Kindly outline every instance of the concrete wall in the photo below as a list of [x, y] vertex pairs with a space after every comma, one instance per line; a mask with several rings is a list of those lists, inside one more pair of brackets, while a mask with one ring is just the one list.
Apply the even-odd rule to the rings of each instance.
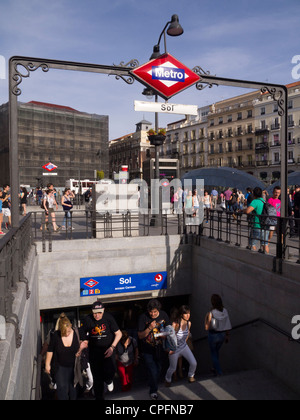
[[22, 336], [22, 344], [20, 348], [16, 349], [15, 327], [11, 324], [6, 324], [6, 340], [0, 342], [0, 400], [27, 400], [34, 399], [35, 394], [33, 389], [35, 386], [35, 377], [34, 375], [39, 344], [40, 330], [40, 323], [38, 287], [38, 261], [35, 255], [35, 247], [33, 247], [24, 271], [25, 276], [29, 281], [29, 289], [31, 293], [29, 299], [27, 299], [26, 287], [25, 283], [19, 283], [17, 292], [14, 295], [13, 312], [17, 315], [20, 322], [20, 333]]
[[[200, 246], [193, 246], [193, 293], [191, 297], [191, 305], [193, 309], [193, 318], [198, 320], [193, 324], [193, 333], [195, 339], [205, 336], [204, 323], [205, 314], [211, 309], [210, 298], [212, 294], [216, 293], [222, 296], [225, 306], [229, 310], [233, 327], [241, 324], [258, 318], [262, 318], [275, 325], [288, 333], [292, 331], [291, 321], [294, 315], [300, 314], [300, 266], [295, 264], [283, 263], [283, 276], [272, 272], [273, 258], [246, 250], [225, 245], [202, 237]], [[232, 332], [231, 343], [222, 349], [223, 367], [228, 370], [235, 370], [255, 368], [267, 368], [300, 394], [300, 381], [299, 344], [288, 339], [263, 324], [258, 324]], [[209, 368], [211, 364], [209, 357], [208, 345], [206, 340], [198, 345], [199, 367], [203, 372]]]
[[[171, 237], [159, 237], [72, 241], [57, 241], [53, 243], [53, 253], [43, 253], [39, 244], [37, 257], [33, 249], [25, 269], [25, 275], [29, 279], [30, 299], [26, 300], [26, 288], [24, 283], [20, 283], [14, 300], [14, 312], [19, 316], [21, 333], [23, 337], [21, 349], [15, 349], [14, 327], [8, 323], [6, 340], [0, 342], [0, 400], [30, 399], [33, 395], [32, 389], [34, 382], [34, 365], [39, 343], [39, 309], [46, 309], [88, 305], [94, 301], [96, 297], [80, 298], [80, 277], [138, 273], [160, 271], [169, 271], [169, 287], [167, 291], [103, 296], [104, 301], [146, 299], [156, 296], [190, 295], [190, 302], [192, 309], [193, 333], [200, 372], [208, 372], [211, 366], [207, 341], [196, 342], [198, 338], [205, 336], [204, 325], [205, 314], [210, 310], [210, 297], [214, 292], [221, 295], [229, 312], [234, 326], [261, 317], [288, 332], [292, 330], [291, 320], [294, 315], [300, 314], [299, 298], [300, 294], [299, 265], [283, 264], [283, 276], [272, 272], [273, 263], [272, 258], [202, 238], [200, 246], [190, 244], [181, 246], [179, 235]], [[261, 323], [232, 332], [230, 344], [222, 349], [222, 364], [225, 371], [258, 368], [267, 368], [291, 387], [300, 393], [299, 345], [289, 340]]]
[[40, 309], [46, 309], [88, 305], [96, 300], [95, 296], [89, 297], [80, 297], [80, 278], [86, 277], [107, 276], [155, 272], [162, 271], [168, 271], [168, 290], [99, 296], [102, 300], [107, 302], [119, 299], [140, 299], [160, 296], [185, 295], [191, 293], [192, 268], [190, 263], [191, 245], [180, 245], [181, 236], [160, 236], [156, 237], [127, 238], [117, 239], [93, 240], [59, 241], [53, 242], [53, 253], [42, 253], [39, 245], [38, 249], [40, 294]]

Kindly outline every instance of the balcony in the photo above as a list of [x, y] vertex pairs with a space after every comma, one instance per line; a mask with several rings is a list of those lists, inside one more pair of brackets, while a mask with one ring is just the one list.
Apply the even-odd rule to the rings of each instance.
[[256, 126], [255, 131], [255, 135], [257, 136], [269, 133], [269, 129], [267, 125], [266, 127], [262, 128], [257, 128]]
[[258, 152], [264, 152], [269, 150], [269, 144], [267, 143], [259, 143], [255, 145], [255, 151]]
[[280, 128], [280, 124], [276, 123], [278, 124], [272, 124], [271, 126], [271, 130], [279, 130]]
[[271, 162], [267, 160], [262, 160], [264, 161], [257, 161], [256, 164], [257, 167], [263, 167], [268, 166], [272, 163]]

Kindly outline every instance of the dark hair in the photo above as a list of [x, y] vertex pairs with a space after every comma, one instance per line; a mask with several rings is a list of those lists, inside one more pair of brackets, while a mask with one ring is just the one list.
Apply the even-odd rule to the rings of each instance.
[[153, 299], [149, 301], [147, 307], [148, 312], [153, 311], [151, 310], [157, 309], [159, 311], [161, 310], [162, 306], [160, 302], [157, 299]]
[[122, 344], [126, 344], [125, 343], [129, 337], [129, 335], [127, 331], [126, 330], [122, 330], [122, 336], [121, 340], [120, 340]]
[[213, 309], [216, 309], [220, 311], [221, 312], [223, 312], [224, 307], [223, 304], [221, 297], [219, 295], [213, 294], [215, 295], [212, 295], [211, 301]]
[[182, 316], [185, 314], [190, 314], [191, 312], [190, 307], [186, 305], [182, 305], [179, 309], [174, 307], [171, 311], [170, 317], [170, 321], [173, 323], [180, 324], [182, 319]]
[[274, 186], [273, 192], [277, 191], [275, 190], [280, 190], [281, 192], [281, 187], [280, 186], [276, 186], [275, 188]]
[[258, 187], [256, 187], [255, 189], [254, 187], [253, 193], [256, 198], [262, 198], [262, 189]]
[[179, 309], [179, 316], [182, 317], [182, 315], [187, 314], [191, 312], [190, 309], [190, 307], [186, 305], [182, 305]]

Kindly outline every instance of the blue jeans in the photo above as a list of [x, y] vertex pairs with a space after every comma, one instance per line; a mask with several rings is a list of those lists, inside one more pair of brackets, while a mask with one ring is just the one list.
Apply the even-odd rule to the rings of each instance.
[[56, 372], [55, 376], [57, 387], [57, 392], [58, 400], [76, 400], [77, 396], [77, 392], [75, 387], [74, 389], [74, 367], [65, 367], [59, 366]]
[[162, 367], [161, 359], [160, 361], [155, 355], [147, 353], [144, 353], [144, 359], [148, 370], [149, 382], [150, 390], [150, 394], [157, 393], [158, 389], [158, 385], [160, 380], [160, 376]]
[[219, 356], [219, 352], [221, 348], [225, 341], [226, 336], [226, 332], [218, 333], [213, 333], [209, 331], [208, 335], [208, 339], [212, 360], [214, 369], [218, 375], [222, 375], [223, 373], [220, 366]]
[[261, 245], [262, 246], [268, 246], [268, 243], [270, 232], [269, 230], [263, 230], [256, 228], [254, 228], [251, 233], [250, 244], [251, 247], [256, 246], [256, 247], [259, 246], [259, 241]]
[[63, 222], [63, 226], [67, 227], [65, 228], [71, 227], [72, 223], [71, 219], [72, 215], [71, 217], [71, 212], [69, 211], [67, 212], [65, 212], [65, 216]]

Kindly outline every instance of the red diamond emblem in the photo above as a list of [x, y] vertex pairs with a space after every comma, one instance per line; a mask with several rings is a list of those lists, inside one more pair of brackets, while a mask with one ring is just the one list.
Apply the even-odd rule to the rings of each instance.
[[100, 283], [94, 280], [95, 279], [92, 279], [88, 280], [88, 281], [84, 283], [84, 285], [90, 288], [92, 288], [99, 284]]
[[53, 164], [50, 162], [46, 164], [42, 167], [49, 172], [51, 172], [56, 169], [57, 169], [57, 166]]
[[155, 277], [155, 281], [158, 283], [159, 283], [163, 280], [163, 276], [161, 274], [157, 274]]
[[200, 80], [200, 76], [199, 76], [179, 61], [169, 54], [165, 54], [135, 69], [131, 72], [139, 81], [147, 86], [149, 86], [155, 90], [166, 100], [193, 85]]

